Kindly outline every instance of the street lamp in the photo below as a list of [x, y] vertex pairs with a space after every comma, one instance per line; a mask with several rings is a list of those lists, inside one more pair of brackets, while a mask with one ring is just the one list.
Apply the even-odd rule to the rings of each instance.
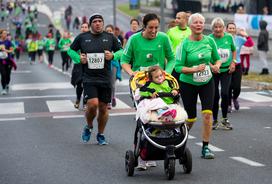
[[115, 28], [116, 26], [116, 0], [113, 0], [113, 22]]
[[165, 22], [164, 7], [164, 3], [165, 5], [164, 0], [160, 0], [160, 13], [161, 17], [160, 26], [162, 28], [160, 28], [163, 33], [165, 30]]

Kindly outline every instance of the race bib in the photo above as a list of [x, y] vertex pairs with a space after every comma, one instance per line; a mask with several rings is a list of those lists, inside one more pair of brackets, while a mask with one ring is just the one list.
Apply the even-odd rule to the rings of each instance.
[[63, 50], [66, 51], [69, 49], [69, 44], [63, 46]]
[[225, 63], [228, 59], [230, 56], [230, 50], [229, 49], [225, 49], [219, 48], [218, 51], [218, 53], [221, 59], [222, 63]]
[[104, 54], [105, 53], [87, 53], [88, 67], [90, 69], [103, 69], [104, 67], [105, 60], [104, 57], [105, 57]]
[[[205, 69], [204, 70], [199, 72], [193, 73], [193, 81], [196, 82], [207, 82], [212, 76], [211, 69], [210, 71], [210, 66], [206, 65]], [[197, 67], [196, 65], [195, 67]]]
[[50, 50], [54, 50], [55, 49], [55, 45], [52, 45], [52, 43], [49, 47]]

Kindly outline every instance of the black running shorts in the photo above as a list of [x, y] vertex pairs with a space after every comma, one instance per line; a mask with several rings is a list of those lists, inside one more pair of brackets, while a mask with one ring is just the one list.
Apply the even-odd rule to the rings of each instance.
[[112, 90], [110, 86], [108, 87], [98, 84], [87, 83], [83, 83], [84, 93], [84, 99], [86, 100], [94, 98], [98, 98], [100, 102], [109, 103], [111, 102], [111, 92]]

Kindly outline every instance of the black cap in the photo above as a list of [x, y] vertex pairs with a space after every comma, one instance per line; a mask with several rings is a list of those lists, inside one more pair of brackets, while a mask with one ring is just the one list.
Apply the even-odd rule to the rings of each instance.
[[95, 13], [91, 15], [89, 19], [89, 24], [91, 24], [93, 20], [97, 18], [102, 19], [102, 21], [104, 21], [102, 15], [98, 13]]

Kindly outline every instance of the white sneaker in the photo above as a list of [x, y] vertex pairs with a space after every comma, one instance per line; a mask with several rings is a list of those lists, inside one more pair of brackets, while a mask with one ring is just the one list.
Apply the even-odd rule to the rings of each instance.
[[7, 95], [7, 93], [6, 89], [3, 89], [1, 93], [3, 95]]
[[149, 167], [156, 167], [157, 165], [155, 161], [146, 161], [146, 166]]
[[138, 166], [135, 168], [140, 171], [144, 171], [147, 170], [146, 161], [143, 161], [140, 157], [138, 160]]

